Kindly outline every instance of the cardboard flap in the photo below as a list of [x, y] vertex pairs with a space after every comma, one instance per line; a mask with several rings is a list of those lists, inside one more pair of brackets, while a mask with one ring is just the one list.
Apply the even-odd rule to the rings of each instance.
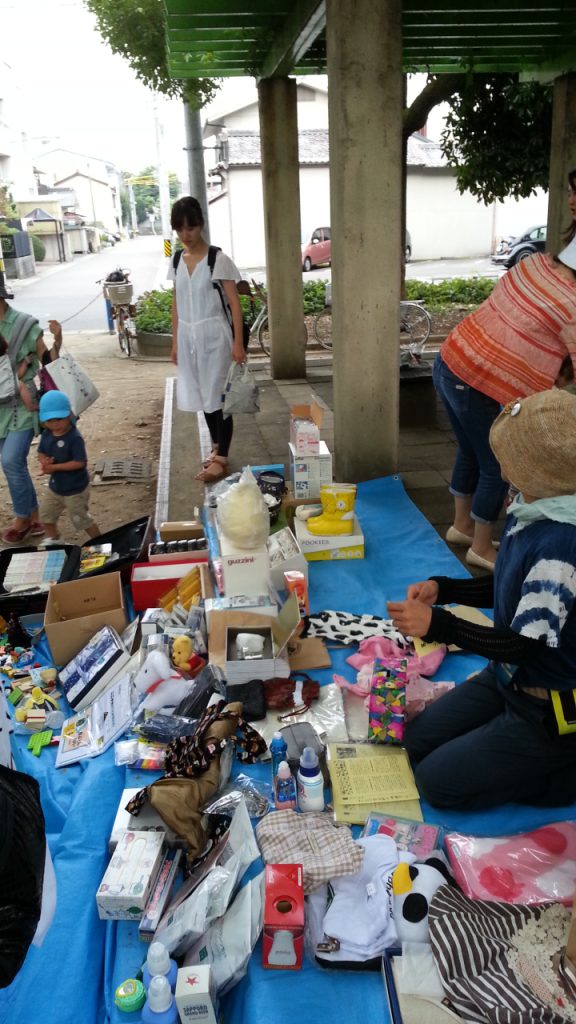
[[286, 601], [276, 618], [272, 620], [271, 625], [275, 648], [275, 655], [280, 654], [286, 647], [290, 639], [300, 626], [301, 619], [297, 595], [294, 591]]
[[320, 429], [324, 416], [324, 409], [315, 402], [308, 404], [295, 404], [290, 406], [290, 413], [291, 419], [305, 419], [312, 420]]

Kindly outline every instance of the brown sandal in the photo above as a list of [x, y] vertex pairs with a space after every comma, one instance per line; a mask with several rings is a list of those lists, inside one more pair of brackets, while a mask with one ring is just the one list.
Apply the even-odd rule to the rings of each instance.
[[203, 461], [202, 465], [204, 469], [208, 468], [212, 462], [214, 458], [218, 455], [218, 445], [213, 445], [211, 449], [210, 455]]
[[228, 460], [222, 456], [215, 455], [209, 465], [196, 475], [195, 479], [210, 483], [216, 482], [226, 476], [228, 472]]

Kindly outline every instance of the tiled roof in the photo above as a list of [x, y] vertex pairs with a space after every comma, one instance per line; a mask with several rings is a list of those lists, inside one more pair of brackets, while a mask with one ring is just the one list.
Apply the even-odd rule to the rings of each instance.
[[[227, 135], [227, 158], [222, 162], [229, 167], [238, 166], [261, 166], [260, 137], [258, 132], [252, 131], [228, 130]], [[329, 165], [329, 134], [326, 128], [316, 130], [303, 130], [298, 133], [299, 141], [299, 155], [300, 165]], [[446, 167], [446, 162], [438, 143], [415, 133], [408, 139], [407, 164], [412, 167]]]

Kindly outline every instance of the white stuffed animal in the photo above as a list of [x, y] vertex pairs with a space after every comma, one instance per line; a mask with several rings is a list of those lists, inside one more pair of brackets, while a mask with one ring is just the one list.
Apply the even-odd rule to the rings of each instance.
[[167, 655], [159, 650], [149, 653], [134, 679], [134, 683], [138, 691], [147, 695], [142, 704], [142, 708], [155, 711], [163, 707], [174, 707], [188, 694], [194, 684], [193, 680], [187, 680], [173, 668]]

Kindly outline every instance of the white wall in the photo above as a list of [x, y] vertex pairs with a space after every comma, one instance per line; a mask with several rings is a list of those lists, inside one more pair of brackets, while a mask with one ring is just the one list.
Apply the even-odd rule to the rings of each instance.
[[411, 235], [413, 260], [484, 256], [490, 252], [492, 229], [491, 211], [467, 193], [459, 195], [452, 175], [444, 170], [428, 170], [409, 169], [407, 177], [407, 227]]
[[209, 203], [208, 212], [211, 243], [218, 246], [228, 255], [235, 260], [230, 231], [230, 210], [228, 193], [224, 193], [216, 199]]

